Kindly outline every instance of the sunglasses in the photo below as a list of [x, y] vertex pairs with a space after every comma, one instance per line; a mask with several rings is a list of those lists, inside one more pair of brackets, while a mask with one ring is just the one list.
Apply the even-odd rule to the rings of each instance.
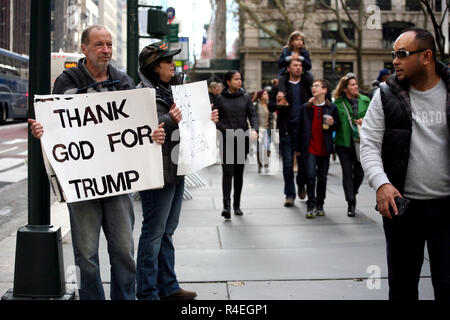
[[403, 59], [411, 55], [429, 50], [430, 49], [425, 48], [424, 49], [420, 49], [412, 51], [408, 51], [403, 49], [397, 51], [393, 51], [391, 52], [393, 60], [396, 58], [401, 59]]
[[173, 56], [169, 57], [166, 57], [162, 59], [162, 61], [168, 63], [172, 63], [173, 61]]

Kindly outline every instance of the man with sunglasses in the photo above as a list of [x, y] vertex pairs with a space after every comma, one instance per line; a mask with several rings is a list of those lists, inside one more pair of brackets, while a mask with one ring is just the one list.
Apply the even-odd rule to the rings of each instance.
[[[107, 240], [108, 250], [110, 255], [111, 275], [110, 298], [114, 300], [135, 300], [135, 276], [136, 270], [134, 258], [134, 242], [133, 237], [134, 217], [133, 204], [130, 194], [121, 195], [72, 203], [68, 204], [70, 216], [72, 243], [74, 252], [75, 262], [80, 271], [80, 286], [78, 291], [80, 300], [104, 300], [105, 296], [100, 273], [99, 258], [98, 254], [100, 230], [103, 229]], [[110, 63], [112, 55], [112, 45], [111, 34], [103, 25], [93, 25], [83, 31], [81, 39], [83, 52], [86, 57], [79, 60], [77, 67], [65, 70], [56, 80], [52, 94], [69, 94], [102, 92], [135, 89], [135, 84], [131, 78], [114, 68]], [[32, 134], [39, 139], [44, 133], [44, 127], [39, 123], [30, 119]], [[164, 143], [164, 129], [160, 128], [153, 131], [151, 139], [160, 144]]]
[[[389, 77], [376, 93], [370, 105], [361, 129], [361, 161], [370, 185], [376, 190], [377, 208], [382, 216], [387, 245], [387, 258], [389, 282], [389, 296], [390, 300], [409, 299], [418, 299], [418, 285], [424, 257], [424, 247], [426, 242], [428, 251], [435, 300], [450, 300], [450, 105], [450, 72], [447, 66], [436, 60], [436, 48], [433, 36], [426, 30], [418, 28], [411, 28], [402, 32], [394, 43], [393, 62], [395, 73]], [[404, 199], [410, 200], [406, 206]]]

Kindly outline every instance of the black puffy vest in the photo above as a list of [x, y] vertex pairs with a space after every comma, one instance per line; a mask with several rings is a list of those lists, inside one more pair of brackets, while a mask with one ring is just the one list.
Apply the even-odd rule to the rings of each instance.
[[[382, 147], [381, 155], [385, 172], [390, 182], [400, 193], [404, 193], [405, 182], [409, 159], [412, 130], [412, 114], [407, 84], [399, 82], [394, 73], [386, 82], [380, 84], [380, 91], [383, 107], [385, 119], [385, 130]], [[450, 71], [448, 67], [440, 62], [436, 62], [436, 72], [446, 84], [447, 90], [447, 103], [446, 112], [448, 132], [450, 136]]]
[[380, 91], [383, 107], [385, 119], [385, 131], [383, 139], [381, 155], [385, 172], [389, 180], [396, 189], [403, 194], [409, 157], [410, 145], [412, 130], [412, 119], [410, 106], [403, 104], [397, 95], [393, 93], [392, 89], [383, 82], [380, 87]]

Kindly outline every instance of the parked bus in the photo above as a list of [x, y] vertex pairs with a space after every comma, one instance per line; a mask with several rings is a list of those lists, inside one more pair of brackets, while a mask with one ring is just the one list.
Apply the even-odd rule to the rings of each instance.
[[28, 95], [28, 70], [29, 58], [25, 56], [0, 48], [0, 124], [5, 123], [8, 118], [19, 119], [27, 119], [28, 113], [27, 105]]
[[51, 89], [53, 90], [54, 83], [59, 75], [66, 69], [77, 66], [78, 60], [84, 57], [84, 54], [72, 53], [66, 53], [61, 51], [57, 52], [51, 53]]

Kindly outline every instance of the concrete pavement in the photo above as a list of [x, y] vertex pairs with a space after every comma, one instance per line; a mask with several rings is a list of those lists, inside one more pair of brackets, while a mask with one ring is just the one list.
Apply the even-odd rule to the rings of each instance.
[[[374, 211], [375, 199], [374, 191], [364, 182], [358, 195], [357, 216], [353, 218], [346, 217], [346, 204], [341, 182], [341, 169], [339, 163], [331, 160], [325, 208], [326, 216], [305, 220], [306, 203], [296, 198], [296, 207], [284, 208], [283, 183], [280, 164], [274, 162], [269, 175], [259, 175], [255, 164], [246, 166], [242, 202], [243, 216], [238, 217], [233, 215], [231, 221], [225, 221], [220, 215], [222, 207], [221, 186], [221, 169], [218, 164], [202, 170], [198, 174], [207, 181], [207, 186], [189, 189], [194, 199], [184, 201], [179, 225], [174, 236], [176, 251], [176, 272], [183, 288], [197, 291], [199, 300], [220, 300], [307, 299], [360, 300], [387, 299], [388, 293], [384, 235], [379, 214]], [[13, 287], [15, 243], [15, 232], [0, 242], [0, 294]], [[72, 270], [73, 257], [67, 210], [64, 204], [53, 204], [52, 209], [52, 224], [62, 226], [65, 269]], [[427, 258], [423, 266], [420, 284], [420, 299], [433, 299], [429, 263]], [[100, 249], [100, 265], [106, 293], [109, 294], [109, 263], [105, 239], [102, 233]], [[134, 234], [136, 250], [141, 227], [142, 212], [139, 200], [134, 202], [136, 218]], [[66, 280], [73, 276], [66, 273]]]

